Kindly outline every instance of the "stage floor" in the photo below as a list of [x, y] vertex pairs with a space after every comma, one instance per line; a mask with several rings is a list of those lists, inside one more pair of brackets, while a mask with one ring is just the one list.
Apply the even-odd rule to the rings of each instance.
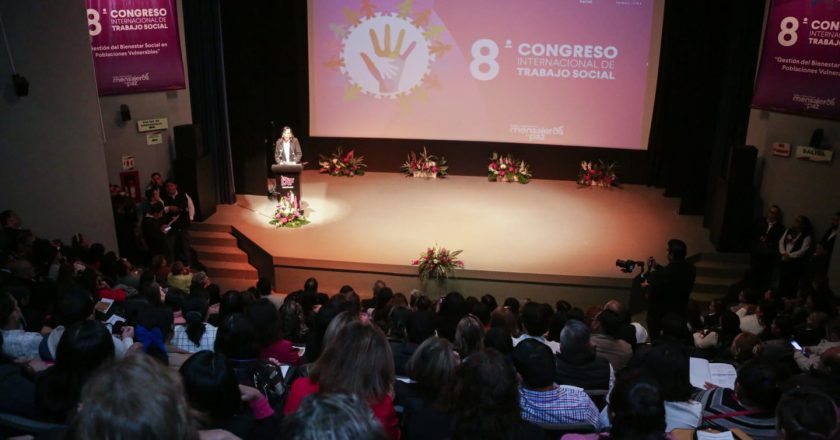
[[669, 238], [680, 238], [687, 242], [689, 254], [714, 251], [701, 217], [678, 215], [678, 200], [665, 198], [659, 189], [636, 185], [610, 190], [581, 188], [573, 181], [532, 180], [529, 184], [487, 182], [486, 178], [458, 176], [430, 180], [410, 178], [394, 173], [369, 173], [361, 177], [347, 178], [333, 177], [306, 170], [302, 177], [302, 205], [311, 224], [298, 229], [276, 228], [268, 224], [276, 205], [265, 196], [239, 195], [234, 205], [219, 205], [218, 211], [205, 222], [232, 225], [273, 257], [409, 266], [426, 247], [438, 244], [454, 250], [461, 249], [466, 269], [507, 273], [625, 278], [614, 264], [617, 258], [645, 259], [650, 256], [666, 263], [666, 243]]

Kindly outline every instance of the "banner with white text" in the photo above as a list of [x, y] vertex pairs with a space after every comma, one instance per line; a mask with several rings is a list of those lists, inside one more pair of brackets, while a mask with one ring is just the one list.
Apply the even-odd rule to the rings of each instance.
[[655, 84], [656, 63], [651, 61], [654, 0], [345, 0], [309, 0], [309, 64], [310, 132], [311, 136], [462, 140], [646, 149], [650, 116], [646, 108]]
[[840, 107], [837, 102], [840, 97], [840, 4], [835, 0], [772, 0], [766, 26], [762, 55], [753, 100], [753, 107], [770, 110], [836, 120], [840, 120]]
[[99, 95], [108, 95], [170, 90], [185, 88], [185, 82], [178, 27], [176, 0], [87, 0], [87, 18]]

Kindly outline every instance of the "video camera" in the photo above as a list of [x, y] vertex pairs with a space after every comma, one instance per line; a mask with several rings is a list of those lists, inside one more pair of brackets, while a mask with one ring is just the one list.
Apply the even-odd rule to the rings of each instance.
[[628, 259], [626, 260], [616, 259], [615, 265], [620, 268], [622, 272], [627, 273], [632, 273], [637, 267], [641, 267], [643, 271], [645, 263], [643, 261], [633, 260]]

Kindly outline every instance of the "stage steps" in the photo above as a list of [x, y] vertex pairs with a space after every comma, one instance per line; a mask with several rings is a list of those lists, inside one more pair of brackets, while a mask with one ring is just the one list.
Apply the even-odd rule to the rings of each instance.
[[693, 291], [690, 298], [699, 302], [710, 302], [716, 299], [725, 298], [727, 294], [737, 283], [741, 281], [746, 271], [749, 267], [750, 254], [726, 253], [702, 253], [689, 257], [696, 267], [697, 275]]
[[259, 277], [257, 269], [248, 263], [248, 255], [238, 247], [236, 238], [232, 233], [231, 225], [212, 224], [193, 222], [191, 226], [190, 237], [192, 247], [198, 256], [199, 261], [206, 269], [207, 274], [225, 290], [243, 290], [255, 285]]

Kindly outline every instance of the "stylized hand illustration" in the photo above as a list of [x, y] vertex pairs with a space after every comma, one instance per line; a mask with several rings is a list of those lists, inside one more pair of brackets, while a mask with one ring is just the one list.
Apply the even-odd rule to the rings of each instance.
[[397, 39], [396, 45], [392, 48], [391, 43], [391, 29], [389, 24], [386, 23], [384, 33], [384, 42], [381, 46], [379, 39], [375, 30], [371, 29], [369, 33], [376, 57], [372, 59], [367, 53], [363, 52], [360, 54], [369, 71], [379, 83], [379, 89], [381, 93], [395, 93], [398, 91], [399, 83], [403, 73], [406, 61], [416, 46], [416, 42], [412, 42], [401, 55], [400, 54], [405, 34], [405, 29], [400, 30]]

